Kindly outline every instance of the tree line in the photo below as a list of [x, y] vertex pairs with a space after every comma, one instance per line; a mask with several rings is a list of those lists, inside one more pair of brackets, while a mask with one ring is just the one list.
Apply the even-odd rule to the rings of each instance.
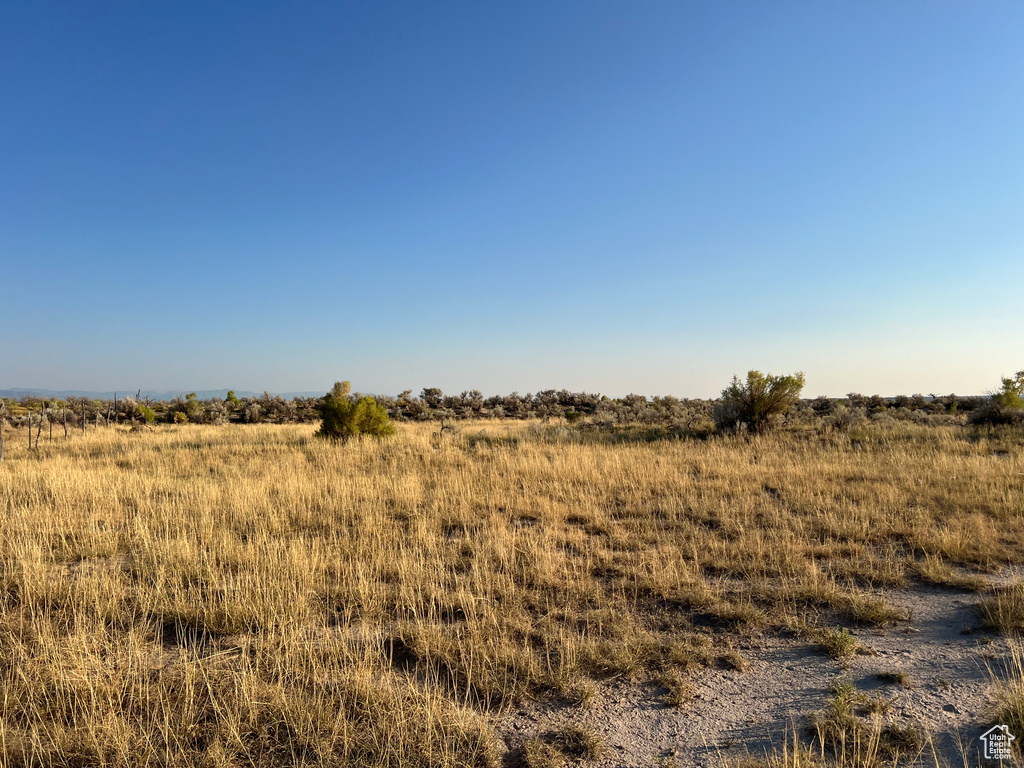
[[0, 399], [0, 460], [3, 456], [3, 428], [27, 428], [29, 448], [37, 447], [45, 431], [51, 441], [55, 430], [67, 438], [70, 430], [124, 424], [140, 430], [158, 422], [174, 424], [276, 424], [321, 422], [320, 435], [343, 440], [359, 434], [391, 435], [390, 421], [442, 421], [462, 421], [476, 419], [557, 419], [584, 427], [597, 428], [621, 425], [655, 425], [690, 434], [742, 430], [764, 431], [784, 424], [843, 430], [868, 422], [913, 421], [922, 423], [1024, 426], [1024, 370], [1002, 380], [1002, 388], [989, 396], [921, 395], [886, 397], [850, 393], [844, 398], [800, 398], [805, 381], [803, 372], [778, 377], [751, 370], [745, 380], [735, 376], [717, 399], [682, 399], [670, 395], [650, 397], [633, 394], [620, 398], [565, 389], [484, 397], [477, 389], [447, 396], [440, 388], [424, 388], [417, 397], [409, 389], [393, 397], [352, 393], [348, 382], [338, 382], [325, 396], [284, 398], [264, 392], [263, 396], [238, 398], [231, 390], [224, 399], [199, 399], [195, 392], [169, 401], [152, 401], [137, 395], [103, 400], [72, 396], [64, 400], [26, 396], [18, 400]]
[[[463, 421], [477, 419], [563, 419], [571, 423], [581, 421], [617, 424], [685, 424], [714, 417], [715, 406], [724, 399], [696, 399], [632, 394], [617, 398], [594, 393], [551, 390], [484, 397], [477, 389], [449, 395], [438, 388], [425, 388], [416, 396], [409, 389], [394, 396], [374, 395], [373, 399], [383, 407], [392, 421]], [[45, 429], [74, 429], [115, 424], [134, 424], [315, 423], [321, 420], [321, 409], [328, 396], [287, 398], [267, 393], [257, 397], [238, 398], [230, 391], [225, 399], [198, 399], [193, 393], [165, 402], [130, 395], [107, 400], [73, 397], [62, 400], [29, 396], [1, 401], [0, 414], [13, 427], [42, 424]], [[851, 393], [844, 398], [799, 399], [789, 405], [787, 419], [854, 417], [914, 420], [964, 415], [992, 405], [991, 396], [921, 395], [886, 397]], [[350, 395], [355, 401], [366, 395], [355, 393]]]

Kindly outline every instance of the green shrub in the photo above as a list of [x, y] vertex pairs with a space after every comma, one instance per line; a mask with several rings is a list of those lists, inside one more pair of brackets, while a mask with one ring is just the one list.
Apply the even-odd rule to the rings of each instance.
[[973, 425], [995, 426], [1005, 425], [1014, 426], [1024, 426], [1024, 371], [1019, 371], [1012, 377], [1003, 378], [1001, 390], [992, 395], [988, 402], [972, 411], [967, 421]]
[[129, 414], [131, 421], [149, 424], [153, 423], [156, 418], [156, 414], [154, 410], [144, 403], [133, 403], [131, 412]]
[[1024, 370], [1018, 372], [1012, 377], [1002, 378], [1002, 389], [993, 396], [993, 400], [1001, 407], [1013, 410], [1024, 410]]
[[195, 392], [187, 394], [184, 400], [179, 395], [173, 399], [169, 407], [169, 413], [168, 418], [173, 420], [174, 423], [192, 423], [201, 424], [206, 422], [203, 404], [199, 401]]
[[326, 395], [320, 406], [322, 425], [316, 434], [321, 437], [345, 441], [360, 434], [381, 437], [395, 434], [395, 428], [390, 422], [386, 409], [367, 395], [355, 401], [350, 394], [351, 389], [349, 382], [336, 382], [330, 393]]
[[744, 426], [755, 431], [765, 431], [778, 423], [792, 405], [797, 403], [805, 382], [804, 374], [800, 372], [786, 376], [774, 376], [753, 370], [748, 372], [745, 382], [734, 376], [730, 386], [723, 390], [719, 403], [715, 407], [713, 416], [717, 427], [722, 430], [733, 430]]

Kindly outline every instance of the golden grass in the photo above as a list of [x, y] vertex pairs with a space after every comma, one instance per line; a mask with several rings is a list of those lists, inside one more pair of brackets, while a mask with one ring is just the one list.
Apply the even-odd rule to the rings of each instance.
[[1009, 635], [1024, 635], [1024, 583], [1017, 582], [991, 590], [992, 594], [981, 603], [980, 608], [984, 626], [989, 629]]
[[[1018, 638], [1011, 642], [1009, 660], [1000, 674], [995, 675], [998, 687], [995, 721], [1008, 726], [1012, 734], [1024, 734], [1024, 646]], [[1014, 744], [1018, 754], [1022, 754], [1020, 744]]]
[[580, 698], [592, 679], [667, 676], [712, 662], [732, 633], [804, 624], [883, 623], [900, 619], [872, 590], [918, 578], [962, 580], [1024, 556], [1024, 461], [1017, 437], [1013, 456], [994, 460], [986, 438], [967, 439], [963, 429], [907, 426], [846, 436], [784, 433], [770, 436], [651, 441], [528, 424], [492, 422], [441, 438], [432, 424], [401, 425], [395, 439], [338, 445], [313, 439], [311, 426], [164, 427], [147, 433], [104, 428], [28, 450], [9, 434], [0, 471], [3, 529], [0, 559], [0, 750], [10, 765], [491, 765], [496, 758], [490, 723], [502, 708], [534, 696]]
[[604, 745], [600, 738], [592, 729], [572, 726], [548, 734], [530, 740], [524, 747], [522, 761], [526, 768], [561, 768], [566, 765], [577, 764], [581, 761], [593, 760], [601, 756], [604, 750]]

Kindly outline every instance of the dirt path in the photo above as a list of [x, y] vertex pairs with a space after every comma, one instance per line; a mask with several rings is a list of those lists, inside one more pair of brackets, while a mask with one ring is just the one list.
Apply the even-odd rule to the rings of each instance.
[[[911, 621], [882, 629], [855, 629], [852, 634], [872, 653], [852, 658], [845, 669], [807, 638], [753, 637], [738, 647], [749, 663], [745, 671], [710, 669], [693, 676], [693, 703], [676, 710], [663, 704], [664, 692], [653, 685], [622, 684], [605, 687], [585, 710], [564, 706], [539, 706], [511, 714], [500, 722], [499, 731], [509, 749], [508, 762], [515, 764], [520, 747], [531, 738], [573, 724], [586, 724], [602, 736], [605, 754], [590, 766], [720, 766], [725, 757], [760, 756], [795, 728], [803, 728], [808, 715], [824, 707], [830, 700], [829, 688], [837, 679], [850, 678], [858, 690], [891, 702], [883, 718], [892, 723], [917, 726], [932, 738], [938, 753], [953, 765], [963, 765], [960, 744], [976, 755], [979, 734], [991, 724], [990, 676], [1008, 652], [1006, 641], [980, 629], [976, 606], [982, 598], [977, 594], [925, 587], [882, 592], [887, 602], [907, 612]], [[879, 673], [893, 673], [894, 678], [880, 679]]]

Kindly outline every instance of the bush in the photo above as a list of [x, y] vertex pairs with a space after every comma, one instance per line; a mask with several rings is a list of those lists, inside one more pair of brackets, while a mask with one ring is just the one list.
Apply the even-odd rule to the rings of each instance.
[[1024, 425], [1024, 371], [1018, 371], [1014, 377], [1002, 378], [1002, 390], [992, 395], [987, 403], [971, 411], [968, 422], [972, 424], [994, 426], [1002, 425], [1019, 426]]
[[863, 424], [867, 419], [866, 409], [862, 407], [855, 407], [849, 408], [844, 405], [840, 404], [828, 415], [823, 420], [824, 425], [830, 428], [841, 431], [848, 431], [852, 428]]
[[790, 408], [797, 403], [805, 382], [804, 374], [800, 372], [787, 376], [774, 376], [753, 370], [748, 372], [746, 383], [734, 376], [731, 384], [722, 393], [721, 399], [714, 409], [714, 420], [719, 430], [731, 430], [745, 427], [760, 432], [765, 431], [776, 425]]
[[125, 398], [127, 402], [126, 404], [129, 409], [129, 417], [132, 422], [151, 424], [156, 420], [156, 412], [146, 404], [135, 401], [131, 398]]
[[1024, 371], [1018, 371], [1013, 378], [1002, 378], [1002, 390], [993, 396], [993, 401], [997, 403], [1001, 408], [1012, 410], [1024, 410]]
[[968, 423], [973, 425], [988, 426], [1024, 426], [1024, 410], [1019, 410], [1004, 407], [993, 401], [972, 411], [968, 418]]
[[322, 425], [316, 434], [320, 437], [344, 441], [361, 434], [381, 437], [394, 434], [395, 430], [388, 417], [386, 410], [371, 397], [365, 396], [357, 400], [353, 400], [349, 382], [336, 382], [330, 393], [326, 395], [320, 407]]
[[[827, 416], [835, 412], [838, 408], [843, 407], [842, 404], [825, 396], [820, 396], [811, 402], [811, 407], [815, 413], [821, 416]], [[853, 398], [855, 397], [860, 398], [860, 395], [850, 396], [851, 403], [851, 407], [858, 407]]]
[[173, 419], [174, 423], [204, 423], [204, 410], [202, 404], [198, 401], [196, 393], [192, 392], [187, 394], [184, 400], [179, 396], [175, 397], [172, 401], [168, 412], [169, 418]]

